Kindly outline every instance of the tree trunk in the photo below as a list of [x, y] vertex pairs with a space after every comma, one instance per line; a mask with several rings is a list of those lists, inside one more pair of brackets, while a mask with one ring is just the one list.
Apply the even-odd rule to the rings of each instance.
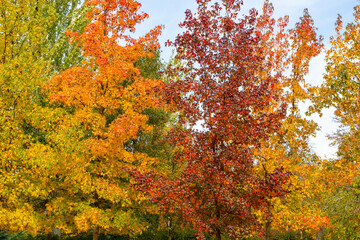
[[171, 218], [169, 215], [168, 220], [168, 230], [169, 228], [168, 233], [168, 240], [171, 240], [172, 238], [172, 225]]
[[100, 228], [97, 226], [93, 228], [93, 240], [98, 240], [100, 233]]
[[[266, 219], [265, 226], [265, 238], [266, 240], [270, 240], [271, 238], [271, 230], [272, 216], [272, 209], [273, 211], [272, 205], [270, 201], [266, 200], [267, 210], [268, 215]], [[264, 166], [263, 165], [265, 172], [265, 176], [266, 182], [268, 186], [270, 185], [269, 180], [268, 173]]]
[[325, 229], [326, 228], [322, 226], [318, 232], [316, 236], [316, 240], [322, 240], [324, 237]]
[[54, 228], [52, 231], [52, 236], [55, 236], [55, 239], [60, 240], [61, 240], [61, 230], [58, 228]]
[[52, 238], [52, 233], [51, 232], [47, 234], [47, 240], [51, 240]]
[[265, 224], [265, 238], [266, 240], [270, 240], [271, 238], [271, 221], [267, 221]]
[[221, 240], [221, 230], [220, 229], [216, 229], [216, 240]]

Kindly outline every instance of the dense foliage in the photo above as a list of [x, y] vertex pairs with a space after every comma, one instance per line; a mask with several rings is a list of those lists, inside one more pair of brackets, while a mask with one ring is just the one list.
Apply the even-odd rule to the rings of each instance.
[[[307, 9], [294, 27], [289, 26], [288, 16], [275, 20], [271, 1], [265, 0], [262, 10], [242, 11], [242, 0], [196, 0], [197, 11], [186, 10], [181, 33], [166, 44], [175, 48], [175, 56], [167, 63], [162, 62], [158, 39], [163, 26], [152, 28], [143, 36], [134, 35], [135, 28], [149, 16], [141, 11], [140, 0], [1, 0], [0, 7], [0, 218], [1, 239], [35, 240], [56, 238], [73, 240], [84, 239], [267, 239], [358, 239], [360, 235], [360, 219], [359, 202], [360, 184], [357, 172], [359, 168], [360, 79], [359, 70], [360, 5], [355, 7], [354, 20], [344, 28], [340, 15], [336, 22], [336, 35], [330, 39], [330, 47], [326, 50], [326, 66], [323, 85], [316, 87], [305, 79], [313, 59], [323, 51], [324, 44]], [[313, 153], [308, 138], [315, 136], [318, 127], [300, 106], [303, 102], [311, 103], [307, 114], [320, 113], [322, 109], [332, 107], [342, 127], [331, 137], [338, 146], [337, 159], [322, 159]]]

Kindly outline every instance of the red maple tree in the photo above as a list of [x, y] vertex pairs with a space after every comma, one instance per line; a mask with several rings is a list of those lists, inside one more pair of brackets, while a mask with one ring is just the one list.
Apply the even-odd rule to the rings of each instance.
[[[259, 141], [265, 139], [278, 128], [285, 115], [285, 109], [280, 100], [281, 88], [279, 84], [281, 65], [275, 61], [279, 54], [270, 59], [267, 55], [273, 45], [265, 46], [268, 27], [253, 9], [248, 16], [240, 17], [239, 13], [242, 2], [238, 0], [222, 0], [222, 7], [218, 2], [210, 6], [210, 0], [197, 0], [198, 7], [196, 15], [187, 9], [185, 20], [179, 25], [185, 29], [183, 33], [177, 36], [175, 42], [169, 42], [177, 51], [176, 59], [182, 63], [169, 67], [167, 73], [171, 82], [165, 87], [167, 100], [178, 112], [178, 125], [170, 132], [169, 137], [179, 150], [174, 156], [174, 161], [182, 164], [184, 169], [179, 177], [171, 179], [160, 177], [151, 181], [153, 196], [161, 208], [167, 211], [180, 213], [185, 220], [192, 223], [200, 237], [204, 237], [203, 232], [207, 232], [219, 239], [225, 235], [235, 237], [247, 235], [255, 221], [251, 213], [251, 207], [258, 205], [261, 200], [253, 191], [253, 186], [258, 182], [252, 173], [252, 169], [256, 161], [252, 151], [259, 146]], [[200, 130], [196, 129], [196, 124], [201, 124]]]

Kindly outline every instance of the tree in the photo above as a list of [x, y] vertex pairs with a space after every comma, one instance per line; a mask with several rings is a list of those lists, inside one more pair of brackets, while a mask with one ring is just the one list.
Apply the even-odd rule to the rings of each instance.
[[[332, 219], [333, 229], [330, 230], [331, 237], [336, 238], [341, 234], [347, 238], [359, 238], [358, 220], [359, 216], [357, 201], [359, 180], [357, 171], [359, 164], [359, 136], [360, 132], [359, 123], [360, 98], [359, 91], [359, 87], [358, 62], [360, 58], [358, 42], [358, 36], [360, 32], [360, 5], [354, 6], [354, 21], [350, 23], [344, 28], [340, 15], [335, 24], [336, 35], [332, 37], [330, 41], [331, 47], [326, 52], [326, 72], [324, 76], [325, 81], [318, 90], [317, 95], [317, 100], [313, 107], [315, 111], [321, 112], [322, 109], [331, 107], [335, 108], [335, 114], [336, 118], [341, 125], [339, 130], [330, 137], [334, 140], [333, 144], [338, 146], [337, 158], [327, 162], [323, 165], [328, 169], [327, 180], [334, 184], [334, 188], [330, 189], [328, 194], [324, 201], [324, 205]], [[336, 201], [341, 198], [343, 201]]]
[[[280, 60], [283, 71], [281, 81], [281, 87], [285, 93], [282, 97], [282, 102], [287, 104], [287, 115], [278, 131], [268, 140], [263, 141], [256, 153], [258, 163], [255, 167], [256, 174], [260, 177], [262, 186], [259, 190], [259, 194], [263, 199], [264, 205], [255, 212], [259, 220], [264, 226], [265, 239], [271, 239], [271, 228], [284, 231], [301, 231], [310, 229], [316, 231], [327, 222], [327, 218], [318, 205], [314, 204], [314, 199], [319, 192], [319, 179], [315, 177], [320, 173], [317, 156], [312, 154], [308, 142], [310, 137], [315, 135], [317, 126], [315, 122], [304, 117], [300, 112], [299, 103], [313, 99], [314, 87], [304, 81], [309, 69], [310, 60], [319, 54], [323, 48], [322, 37], [317, 36], [313, 21], [306, 8], [303, 15], [293, 29], [287, 31], [281, 29], [277, 36], [273, 29], [275, 21], [271, 16], [273, 9], [269, 3], [265, 3], [263, 18], [267, 24], [269, 42], [278, 42], [283, 45], [274, 49], [284, 48], [280, 59], [273, 59], [274, 63]], [[270, 56], [274, 46], [270, 44], [263, 44], [270, 49], [264, 53]], [[286, 27], [287, 21], [282, 25], [280, 18], [279, 26]], [[286, 75], [285, 69], [290, 69], [290, 76]], [[312, 221], [304, 220], [311, 217]]]
[[87, 15], [89, 21], [83, 32], [67, 32], [72, 42], [80, 45], [84, 58], [80, 66], [70, 68], [53, 77], [46, 86], [51, 102], [67, 109], [67, 113], [63, 118], [59, 129], [53, 137], [52, 143], [57, 150], [57, 161], [59, 165], [52, 174], [60, 191], [59, 196], [47, 204], [47, 210], [53, 214], [60, 228], [66, 231], [87, 231], [93, 228], [93, 238], [96, 240], [102, 230], [134, 235], [140, 232], [146, 227], [136, 216], [136, 212], [151, 211], [153, 207], [147, 203], [145, 195], [131, 188], [131, 179], [128, 173], [132, 168], [147, 172], [157, 160], [137, 150], [130, 142], [138, 138], [140, 132], [147, 133], [153, 130], [148, 122], [149, 118], [144, 112], [148, 109], [158, 109], [161, 105], [161, 100], [156, 93], [161, 86], [161, 81], [142, 77], [138, 68], [133, 65], [142, 57], [151, 57], [153, 51], [158, 48], [157, 37], [160, 33], [162, 27], [157, 27], [144, 36], [136, 39], [130, 35], [135, 29], [135, 25], [147, 18], [147, 14], [138, 12], [141, 4], [135, 1], [105, 0], [90, 0], [85, 2], [92, 8]]
[[[258, 204], [255, 194], [249, 183], [255, 182], [253, 175], [254, 157], [253, 152], [259, 145], [261, 139], [265, 139], [278, 128], [281, 120], [284, 116], [284, 108], [279, 101], [279, 77], [277, 69], [269, 62], [269, 58], [262, 54], [264, 47], [260, 44], [264, 36], [256, 24], [258, 18], [255, 9], [243, 18], [239, 17], [241, 1], [222, 1], [223, 7], [218, 2], [211, 6], [209, 0], [197, 1], [198, 9], [196, 15], [187, 9], [185, 20], [179, 25], [185, 29], [172, 44], [177, 50], [175, 58], [183, 61], [183, 66], [170, 67], [167, 72], [171, 82], [166, 86], [167, 100], [178, 112], [178, 127], [172, 130], [169, 137], [175, 145], [176, 154], [173, 159], [185, 168], [179, 177], [167, 179], [161, 175], [151, 182], [154, 189], [154, 200], [159, 201], [159, 206], [171, 212], [178, 212], [198, 230], [199, 236], [203, 236], [203, 231], [207, 232], [219, 239], [226, 235], [236, 237], [248, 235], [255, 220], [250, 209]], [[201, 123], [201, 131], [194, 128], [197, 123]], [[274, 70], [265, 74], [264, 68]], [[179, 78], [179, 71], [184, 76]]]
[[[50, 146], [46, 144], [45, 136], [47, 131], [51, 131], [53, 125], [48, 124], [57, 113], [43, 106], [43, 96], [41, 96], [40, 91], [50, 73], [49, 68], [52, 56], [49, 51], [54, 45], [54, 41], [49, 40], [53, 34], [60, 35], [61, 28], [53, 27], [60, 25], [66, 28], [67, 22], [57, 17], [60, 10], [58, 5], [62, 5], [62, 11], [72, 12], [68, 5], [70, 1], [58, 0], [45, 0], [25, 1], [1, 1], [0, 8], [0, 48], [1, 54], [0, 66], [1, 70], [0, 79], [1, 88], [0, 95], [0, 158], [2, 162], [1, 167], [1, 229], [11, 231], [28, 230], [32, 233], [43, 231], [46, 226], [46, 213], [41, 203], [49, 197], [49, 189], [44, 187], [48, 183], [44, 173], [49, 170], [48, 158], [51, 151]], [[72, 1], [73, 5], [76, 6], [76, 1]]]
[[51, 67], [51, 73], [55, 72], [57, 73], [66, 69], [72, 66], [76, 66], [80, 64], [83, 58], [79, 46], [70, 43], [65, 33], [67, 31], [82, 32], [85, 26], [89, 22], [85, 15], [89, 10], [90, 6], [85, 4], [80, 0], [48, 0], [49, 4], [56, 10], [52, 14], [53, 22], [49, 28], [46, 40], [46, 48], [43, 53], [47, 53], [44, 57], [48, 60]]
[[356, 162], [359, 157], [359, 153], [357, 145], [359, 128], [358, 123], [358, 111], [359, 103], [358, 84], [359, 84], [356, 61], [359, 59], [357, 47], [355, 40], [359, 30], [358, 16], [360, 15], [359, 10], [359, 6], [355, 6], [355, 19], [353, 23], [349, 23], [343, 33], [341, 33], [342, 27], [341, 17], [339, 15], [336, 25], [337, 35], [331, 38], [331, 47], [326, 53], [326, 60], [327, 64], [324, 84], [317, 90], [319, 91], [317, 105], [314, 107], [319, 110], [330, 107], [334, 107], [336, 116], [343, 128], [333, 137], [335, 141], [339, 146], [338, 156], [351, 162]]

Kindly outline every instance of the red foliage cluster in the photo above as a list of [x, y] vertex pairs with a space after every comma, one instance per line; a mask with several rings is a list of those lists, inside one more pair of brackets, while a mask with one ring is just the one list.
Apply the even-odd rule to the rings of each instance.
[[[185, 21], [180, 24], [184, 30], [171, 45], [176, 47], [177, 53], [176, 58], [181, 61], [180, 66], [170, 66], [167, 72], [172, 80], [166, 87], [167, 100], [179, 113], [179, 125], [169, 133], [170, 141], [183, 150], [174, 156], [177, 162], [184, 164], [185, 168], [180, 177], [173, 180], [160, 178], [153, 182], [154, 196], [159, 201], [159, 205], [165, 209], [180, 212], [184, 219], [196, 226], [200, 234], [202, 230], [214, 235], [220, 240], [222, 232], [233, 236], [241, 236], [248, 233], [255, 220], [251, 214], [251, 206], [258, 204], [258, 200], [252, 197], [253, 186], [257, 181], [252, 173], [254, 164], [253, 149], [257, 147], [260, 141], [265, 139], [278, 128], [285, 114], [285, 107], [281, 105], [277, 87], [279, 75], [262, 74], [264, 67], [270, 64], [262, 54], [261, 33], [255, 28], [258, 16], [254, 10], [242, 19], [238, 15], [241, 4], [240, 0], [223, 1], [224, 8], [217, 3], [211, 6], [209, 0], [199, 1], [197, 15], [187, 9]], [[201, 123], [201, 130], [196, 130], [195, 125]], [[178, 80], [179, 71], [184, 75]]]

